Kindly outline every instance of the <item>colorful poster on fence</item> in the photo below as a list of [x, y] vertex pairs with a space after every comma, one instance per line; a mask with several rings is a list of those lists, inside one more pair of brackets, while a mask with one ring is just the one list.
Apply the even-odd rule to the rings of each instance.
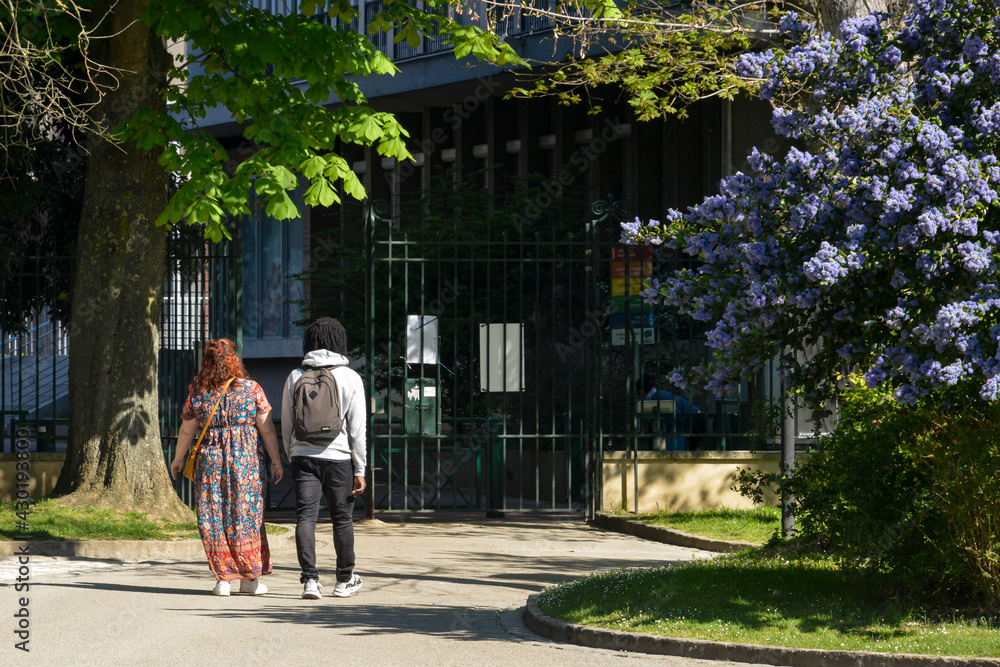
[[650, 277], [652, 272], [652, 247], [617, 246], [612, 248], [611, 277], [611, 290], [612, 296], [610, 326], [613, 345], [624, 345], [626, 341], [626, 330], [629, 323], [637, 344], [649, 344], [655, 342], [655, 333], [652, 307], [644, 302], [639, 293], [643, 288], [643, 281]]

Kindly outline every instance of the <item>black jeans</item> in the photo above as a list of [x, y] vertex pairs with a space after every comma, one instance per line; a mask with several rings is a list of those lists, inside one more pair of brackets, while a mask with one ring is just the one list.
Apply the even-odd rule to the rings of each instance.
[[297, 554], [301, 570], [300, 582], [304, 583], [308, 579], [319, 579], [316, 567], [315, 532], [319, 511], [321, 495], [325, 497], [330, 511], [333, 529], [334, 543], [337, 559], [337, 580], [342, 582], [351, 580], [355, 563], [353, 513], [355, 502], [353, 494], [353, 461], [332, 461], [308, 457], [296, 456], [291, 459], [291, 468], [295, 487], [297, 520], [295, 535]]

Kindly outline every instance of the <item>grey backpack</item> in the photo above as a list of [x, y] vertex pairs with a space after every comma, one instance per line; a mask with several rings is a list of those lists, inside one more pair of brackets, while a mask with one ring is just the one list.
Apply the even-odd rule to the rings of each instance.
[[303, 374], [298, 378], [293, 390], [293, 433], [297, 440], [314, 444], [328, 444], [339, 434], [343, 426], [340, 396], [338, 385], [330, 369], [344, 366], [303, 366]]

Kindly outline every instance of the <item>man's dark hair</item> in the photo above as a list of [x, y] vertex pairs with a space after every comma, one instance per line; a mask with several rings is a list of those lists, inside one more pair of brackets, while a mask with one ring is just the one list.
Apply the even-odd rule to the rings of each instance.
[[655, 381], [652, 375], [648, 372], [643, 374], [641, 378], [636, 381], [636, 387], [637, 393], [644, 397], [646, 395], [655, 387]]
[[316, 320], [305, 329], [303, 337], [303, 353], [307, 354], [313, 351], [323, 349], [346, 356], [348, 352], [347, 347], [347, 332], [338, 320], [330, 317], [323, 317]]

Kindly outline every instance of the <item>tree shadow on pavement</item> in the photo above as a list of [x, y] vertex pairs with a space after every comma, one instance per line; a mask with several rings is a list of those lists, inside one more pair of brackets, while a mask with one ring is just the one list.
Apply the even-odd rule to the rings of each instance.
[[454, 640], [471, 640], [478, 641], [491, 638], [502, 639], [508, 636], [499, 623], [500, 610], [475, 608], [439, 603], [401, 606], [379, 604], [354, 605], [340, 604], [340, 600], [328, 601], [324, 599], [318, 603], [294, 607], [271, 605], [240, 609], [229, 608], [225, 609], [176, 610], [188, 614], [200, 614], [211, 618], [223, 614], [228, 619], [283, 625], [312, 626], [333, 631], [337, 634], [348, 636], [392, 635], [407, 633], [432, 636]]

